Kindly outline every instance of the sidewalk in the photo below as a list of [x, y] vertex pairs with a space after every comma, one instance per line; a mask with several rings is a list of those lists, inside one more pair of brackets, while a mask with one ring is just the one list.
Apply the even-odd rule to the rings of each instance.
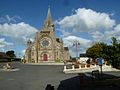
[[89, 78], [91, 77], [84, 76], [84, 81], [80, 82], [81, 80], [80, 81], [80, 76], [75, 77], [71, 78], [61, 81], [59, 86], [57, 90], [120, 90], [120, 83], [119, 85], [120, 81], [120, 78], [117, 77], [112, 75], [108, 75], [104, 74], [103, 76], [106, 76], [101, 80], [93, 80]]
[[23, 64], [30, 65], [64, 65], [64, 63], [60, 63], [48, 62], [44, 62], [40, 63], [25, 63]]

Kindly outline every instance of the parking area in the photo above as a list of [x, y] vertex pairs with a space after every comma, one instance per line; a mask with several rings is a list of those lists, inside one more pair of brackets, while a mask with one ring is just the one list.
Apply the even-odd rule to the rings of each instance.
[[[63, 66], [61, 65], [52, 65], [54, 66], [50, 65], [46, 65], [48, 66], [42, 65], [28, 65], [17, 62], [12, 62], [12, 66], [17, 69], [20, 69], [16, 71], [0, 71], [0, 90], [45, 90], [45, 86], [46, 88], [47, 84], [51, 84], [55, 86], [55, 90], [57, 88], [60, 82], [60, 81], [73, 77], [78, 75], [76, 74], [65, 74], [62, 72], [63, 68]], [[4, 64], [5, 66], [5, 63], [0, 63], [0, 67], [1, 69]]]
[[[95, 87], [96, 85], [96, 89], [94, 90], [100, 90], [97, 88], [107, 88], [111, 87], [116, 88], [120, 88], [115, 86], [114, 83], [114, 82], [119, 83], [120, 81], [120, 80], [114, 81], [116, 80], [107, 81], [110, 79], [116, 79], [120, 77], [120, 72], [104, 72], [103, 75], [103, 80], [93, 80], [93, 78], [91, 78], [92, 74], [93, 73], [86, 73], [82, 74], [83, 76], [82, 80], [78, 74], [64, 74], [63, 71], [63, 65], [41, 65], [37, 64], [37, 65], [24, 64], [17, 62], [12, 62], [12, 65], [14, 69], [18, 69], [17, 70], [9, 71], [0, 71], [0, 90], [45, 90], [45, 89], [48, 83], [54, 86], [55, 88], [55, 90], [78, 90], [82, 89], [85, 90], [89, 90]], [[0, 69], [6, 64], [4, 63], [0, 63]], [[81, 86], [83, 85], [87, 84], [86, 85], [88, 86]], [[108, 82], [110, 82], [112, 83], [108, 83]], [[105, 85], [107, 83], [109, 84]], [[118, 90], [120, 89], [115, 89]], [[102, 84], [104, 85], [101, 85]], [[107, 87], [108, 86], [110, 87]]]

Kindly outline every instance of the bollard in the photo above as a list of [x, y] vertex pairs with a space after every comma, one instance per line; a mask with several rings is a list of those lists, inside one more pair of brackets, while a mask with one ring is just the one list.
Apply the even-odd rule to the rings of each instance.
[[96, 63], [94, 66], [96, 67]]
[[66, 71], [66, 65], [64, 65], [64, 71]]
[[79, 69], [81, 69], [81, 65], [79, 63]]
[[85, 68], [87, 68], [87, 65], [85, 63]]
[[74, 70], [74, 65], [72, 65], [72, 70]]
[[112, 67], [112, 65], [110, 64], [111, 69]]

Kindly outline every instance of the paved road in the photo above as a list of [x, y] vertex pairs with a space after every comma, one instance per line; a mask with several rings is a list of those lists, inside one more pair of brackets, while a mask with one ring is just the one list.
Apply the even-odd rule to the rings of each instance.
[[[13, 67], [21, 69], [19, 71], [9, 72], [4, 72], [0, 71], [0, 90], [45, 90], [45, 88], [47, 84], [51, 84], [55, 86], [55, 88], [57, 88], [60, 82], [60, 81], [70, 78], [77, 76], [77, 74], [65, 74], [62, 72], [63, 68], [63, 66], [48, 66], [32, 65], [27, 65], [20, 63], [13, 62]], [[0, 68], [2, 67], [4, 63], [0, 63]]]
[[[65, 74], [62, 72], [63, 68], [63, 66], [55, 66], [35, 65], [27, 65], [20, 63], [13, 62], [13, 67], [16, 68], [20, 69], [19, 71], [9, 72], [8, 71], [6, 72], [0, 71], [0, 90], [45, 90], [45, 88], [47, 85], [48, 84], [53, 84], [51, 85], [55, 86], [55, 90], [57, 90], [57, 87], [59, 87], [58, 90], [79, 90], [81, 89], [80, 78], [77, 74]], [[104, 72], [104, 78], [115, 78], [120, 76], [120, 72]], [[84, 74], [85, 83], [86, 82], [92, 80], [91, 77], [91, 73], [86, 73], [88, 74]], [[0, 69], [4, 64], [5, 63], [0, 63]], [[94, 89], [97, 90], [99, 89]], [[115, 89], [118, 90], [120, 89]], [[60, 83], [61, 81], [61, 85]], [[86, 88], [85, 90], [87, 90]]]

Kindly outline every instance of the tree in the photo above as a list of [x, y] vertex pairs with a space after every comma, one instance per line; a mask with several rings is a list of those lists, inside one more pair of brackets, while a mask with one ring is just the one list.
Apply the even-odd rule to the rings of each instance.
[[115, 46], [118, 44], [117, 39], [114, 37], [110, 38], [112, 39], [112, 45]]
[[105, 60], [108, 56], [106, 55], [107, 45], [106, 44], [101, 42], [100, 44], [100, 42], [93, 45], [93, 46], [87, 49], [86, 53], [88, 56], [89, 57], [93, 59], [94, 60], [99, 57], [104, 57]]
[[112, 53], [111, 57], [112, 61], [112, 66], [116, 68], [119, 68], [120, 66], [120, 43], [118, 43], [117, 39], [114, 37], [110, 38], [112, 39], [112, 51], [111, 49]]
[[112, 45], [108, 45], [104, 43], [97, 43], [92, 46], [91, 47], [87, 49], [86, 54], [91, 58], [94, 60], [100, 56], [105, 59], [107, 60], [107, 62], [111, 63], [113, 67], [118, 68], [120, 68], [120, 44], [115, 37], [113, 37], [111, 38], [112, 42], [111, 41]]
[[12, 59], [16, 57], [16, 56], [13, 50], [9, 51], [7, 51], [6, 54], [7, 55]]

